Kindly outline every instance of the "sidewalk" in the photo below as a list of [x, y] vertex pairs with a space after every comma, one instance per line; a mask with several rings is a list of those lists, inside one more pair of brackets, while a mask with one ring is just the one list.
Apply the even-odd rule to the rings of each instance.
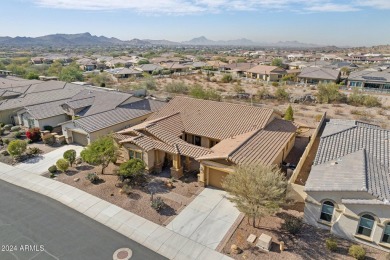
[[63, 183], [37, 175], [22, 169], [0, 163], [0, 179], [18, 186], [31, 190], [49, 197], [62, 203], [105, 225], [131, 239], [170, 259], [181, 259], [185, 260], [189, 259], [208, 260], [226, 260], [231, 258], [213, 250], [164, 227], [158, 225], [112, 204], [78, 189]]
[[73, 149], [77, 152], [77, 156], [79, 156], [80, 152], [84, 149], [84, 147], [77, 145], [65, 145], [55, 150], [43, 155], [28, 160], [15, 166], [15, 168], [19, 169], [24, 170], [33, 174], [38, 174], [40, 175], [47, 171], [50, 166], [55, 165], [55, 164], [58, 159], [63, 157], [63, 153], [68, 150]]

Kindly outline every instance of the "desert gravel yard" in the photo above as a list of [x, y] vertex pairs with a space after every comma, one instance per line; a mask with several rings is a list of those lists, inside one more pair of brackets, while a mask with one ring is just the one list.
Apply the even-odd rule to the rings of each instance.
[[[112, 174], [119, 167], [111, 163], [105, 171], [107, 173], [103, 175], [100, 174], [100, 167], [96, 167], [83, 163], [82, 165], [69, 169], [67, 173], [62, 173], [57, 175], [56, 180], [68, 184], [91, 194], [116, 205], [160, 225], [166, 224], [174, 218], [203, 188], [198, 185], [196, 175], [184, 177], [180, 180], [173, 181], [173, 188], [168, 188], [165, 183], [169, 178], [161, 176], [148, 175], [148, 182], [140, 187], [134, 187], [128, 195], [120, 192], [121, 188], [115, 186], [121, 183], [118, 179], [118, 175]], [[167, 206], [158, 212], [151, 207], [151, 192], [154, 192], [154, 198], [161, 197]], [[99, 172], [98, 176], [103, 180], [97, 184], [93, 184], [86, 179], [87, 173]], [[43, 176], [49, 177], [49, 172]]]
[[[326, 249], [325, 240], [331, 237], [329, 231], [317, 229], [311, 226], [304, 224], [300, 232], [295, 236], [281, 229], [281, 225], [287, 213], [294, 216], [303, 216], [304, 213], [289, 209], [291, 210], [283, 210], [274, 216], [263, 217], [255, 228], [244, 218], [224, 248], [223, 253], [235, 259], [242, 259], [253, 260], [264, 259], [277, 260], [281, 259], [292, 260], [315, 259], [331, 260], [336, 259], [355, 259], [348, 255], [348, 248], [353, 244], [346, 240], [337, 238], [338, 244], [338, 251], [333, 253]], [[255, 247], [255, 243], [251, 244], [246, 241], [249, 235], [253, 234], [258, 237], [263, 233], [272, 237], [272, 243], [270, 252], [261, 251]], [[370, 259], [385, 260], [387, 253], [371, 247], [363, 246], [367, 252], [366, 259]], [[233, 243], [243, 250], [241, 254], [230, 254], [230, 248]], [[285, 251], [280, 252], [280, 243], [282, 240], [285, 244]]]

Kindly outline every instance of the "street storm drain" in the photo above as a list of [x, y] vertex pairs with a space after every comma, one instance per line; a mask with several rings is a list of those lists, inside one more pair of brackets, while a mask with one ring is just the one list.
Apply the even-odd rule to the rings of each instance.
[[132, 250], [128, 248], [121, 248], [117, 250], [116, 250], [113, 255], [113, 260], [127, 260], [131, 258], [132, 256]]

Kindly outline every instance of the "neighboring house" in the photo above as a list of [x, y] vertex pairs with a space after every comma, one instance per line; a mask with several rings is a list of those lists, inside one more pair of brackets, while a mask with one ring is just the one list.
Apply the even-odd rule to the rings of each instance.
[[292, 61], [294, 62], [290, 62], [288, 65], [288, 66], [290, 70], [297, 69], [301, 69], [305, 67], [308, 67], [309, 65], [309, 63], [304, 61]]
[[154, 72], [152, 71], [160, 71], [164, 69], [165, 68], [159, 65], [151, 64], [143, 64], [136, 67], [137, 70], [151, 74]]
[[122, 153], [123, 159], [138, 158], [144, 161], [149, 172], [159, 172], [164, 168], [170, 170], [172, 175], [177, 178], [181, 177], [184, 171], [200, 170], [198, 181], [203, 185], [208, 185], [220, 188], [224, 177], [233, 171], [235, 165], [253, 163], [260, 163], [268, 165], [280, 165], [289, 153], [294, 144], [296, 128], [293, 122], [282, 120], [274, 110], [270, 109], [182, 97], [175, 97], [168, 104], [148, 118], [146, 122], [118, 132], [114, 135], [122, 147]]
[[301, 73], [298, 75], [298, 79], [302, 82], [312, 84], [329, 83], [333, 82], [334, 83], [339, 83], [341, 74], [340, 71], [326, 68], [314, 67], [307, 67], [302, 69]]
[[142, 72], [138, 70], [131, 68], [118, 68], [114, 69], [109, 69], [105, 71], [111, 74], [117, 78], [127, 78], [136, 77], [140, 77], [142, 76]]
[[331, 120], [326, 125], [321, 137], [319, 147], [309, 176], [305, 186], [307, 197], [305, 201], [304, 221], [313, 226], [329, 230], [334, 235], [388, 251], [390, 247], [390, 142], [390, 132], [377, 126], [351, 120]]
[[276, 66], [258, 65], [254, 67], [253, 67], [246, 71], [246, 74], [248, 78], [256, 79], [260, 79], [266, 81], [277, 81], [279, 80], [287, 73], [285, 69]]
[[170, 70], [170, 71], [178, 73], [183, 72], [188, 72], [190, 68], [191, 67], [186, 65], [178, 62], [170, 62], [168, 63], [163, 63], [162, 66], [166, 69]]
[[116, 108], [90, 115], [80, 117], [62, 124], [62, 131], [68, 143], [77, 143], [85, 146], [102, 136], [139, 124], [146, 120], [152, 113], [157, 111], [167, 103], [150, 99], [146, 100], [132, 98], [132, 102], [117, 106]]
[[28, 106], [25, 107], [17, 112], [18, 123], [23, 126], [30, 128], [37, 127], [43, 130], [44, 126], [48, 126], [57, 127], [59, 124], [69, 120], [70, 118], [61, 107], [62, 104], [68, 100], [60, 100], [58, 101], [48, 102], [46, 103]]
[[376, 71], [362, 70], [364, 71], [353, 72], [349, 75], [348, 80], [348, 85], [347, 83], [348, 88], [357, 88], [370, 90], [389, 91], [390, 91], [390, 73], [385, 71]]

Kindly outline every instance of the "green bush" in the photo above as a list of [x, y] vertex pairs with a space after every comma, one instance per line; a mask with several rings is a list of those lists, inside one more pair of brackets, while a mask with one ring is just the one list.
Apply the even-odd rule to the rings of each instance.
[[11, 130], [12, 126], [13, 125], [8, 124], [3, 126], [4, 130], [9, 131]]
[[160, 198], [162, 197], [159, 197], [152, 199], [151, 206], [154, 210], [155, 209], [158, 213], [158, 211], [162, 210], [165, 206], [166, 205], [164, 201]]
[[119, 179], [122, 180], [129, 179], [130, 183], [138, 184], [143, 182], [145, 178], [144, 174], [145, 170], [145, 164], [142, 160], [136, 159], [130, 159], [130, 160], [120, 165], [118, 173], [119, 175]]
[[53, 127], [49, 125], [46, 125], [42, 128], [47, 131], [52, 132], [54, 128]]
[[364, 260], [365, 258], [366, 252], [364, 248], [362, 246], [358, 245], [352, 245], [349, 249], [348, 254], [358, 260]]
[[165, 91], [170, 93], [187, 94], [189, 89], [187, 85], [183, 82], [174, 82], [167, 84], [165, 87]]
[[278, 87], [275, 93], [275, 97], [279, 100], [288, 100], [289, 98], [289, 94], [284, 87]]
[[291, 215], [289, 215], [284, 219], [284, 223], [282, 225], [282, 229], [286, 230], [287, 231], [291, 234], [295, 235], [295, 234], [299, 233], [303, 225], [302, 219]]
[[49, 167], [48, 170], [51, 174], [52, 172], [52, 174], [57, 172], [57, 168], [56, 165], [53, 165]]
[[231, 74], [226, 74], [222, 77], [221, 82], [225, 83], [229, 83], [233, 81], [233, 78]]
[[0, 127], [4, 127], [5, 125], [5, 123], [1, 122], [0, 123]]
[[26, 152], [27, 155], [37, 155], [43, 153], [43, 151], [37, 147], [29, 147]]
[[65, 151], [63, 155], [63, 158], [69, 162], [71, 167], [72, 167], [72, 166], [76, 159], [76, 151], [72, 149]]
[[292, 121], [294, 120], [294, 116], [292, 115], [294, 115], [293, 110], [291, 106], [292, 105], [289, 105], [285, 113], [284, 118], [285, 120]]
[[88, 173], [88, 176], [87, 174], [86, 179], [90, 181], [91, 183], [96, 184], [100, 182], [101, 180], [96, 173]]
[[345, 102], [346, 100], [346, 96], [339, 91], [339, 86], [334, 83], [330, 83], [326, 84], [320, 84], [318, 85], [317, 100], [321, 103], [328, 103], [326, 104], [337, 102]]
[[8, 145], [10, 143], [10, 139], [4, 139], [4, 144]]
[[66, 172], [68, 170], [69, 166], [69, 162], [67, 160], [63, 159], [59, 159], [58, 161], [57, 159], [56, 165], [58, 170], [60, 170], [62, 172]]
[[218, 92], [213, 89], [204, 89], [203, 86], [199, 85], [200, 84], [196, 84], [191, 88], [190, 92], [190, 96], [194, 97], [195, 98], [209, 100], [219, 101], [221, 100], [221, 96]]
[[7, 148], [7, 150], [11, 156], [16, 157], [20, 156], [25, 152], [27, 147], [27, 143], [25, 141], [19, 140], [14, 140], [10, 142]]
[[326, 242], [326, 247], [329, 251], [333, 252], [337, 251], [338, 247], [338, 244], [336, 239], [332, 238], [327, 238], [325, 242]]
[[19, 131], [15, 132], [11, 135], [15, 138], [20, 138], [22, 135], [23, 134]]
[[352, 94], [349, 95], [347, 100], [348, 102], [348, 104], [356, 106], [376, 107], [381, 107], [382, 105], [378, 97], [370, 95], [365, 95], [360, 93], [356, 90], [354, 90]]
[[278, 87], [279, 85], [279, 83], [277, 82], [272, 82], [272, 86], [274, 87]]

